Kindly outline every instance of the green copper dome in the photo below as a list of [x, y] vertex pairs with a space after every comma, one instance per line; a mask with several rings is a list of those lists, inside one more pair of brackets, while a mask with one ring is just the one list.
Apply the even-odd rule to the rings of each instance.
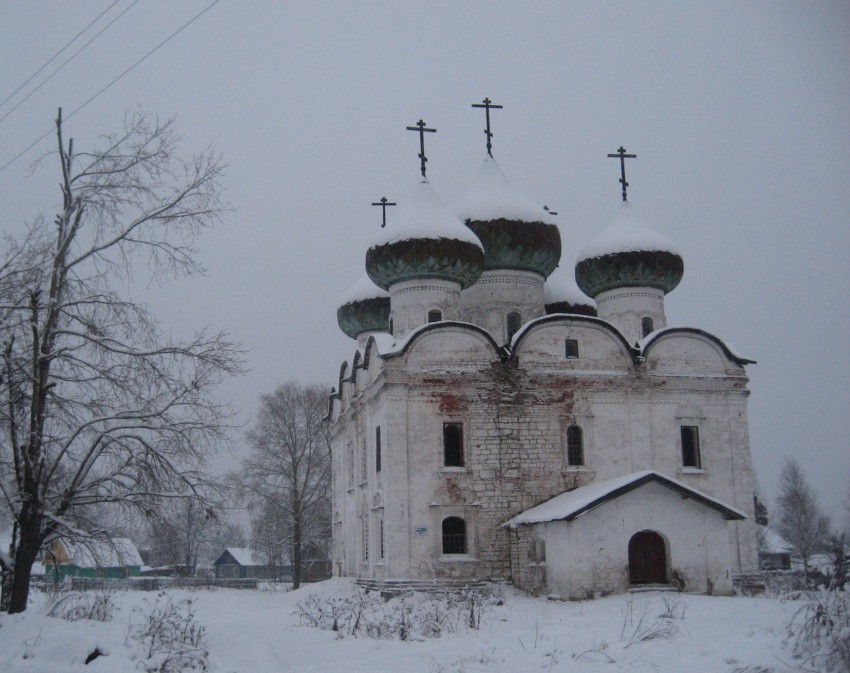
[[390, 313], [390, 299], [387, 292], [377, 287], [365, 274], [347, 293], [337, 311], [337, 318], [340, 329], [349, 337], [355, 339], [363, 332], [387, 332]]
[[608, 290], [624, 287], [652, 287], [668, 293], [678, 285], [684, 273], [684, 261], [673, 244], [641, 219], [634, 216], [628, 204], [624, 204], [620, 216], [600, 234], [598, 238], [582, 251], [575, 268], [575, 278], [580, 289], [592, 298]]
[[421, 181], [407, 203], [400, 203], [397, 215], [389, 220], [378, 241], [369, 248], [366, 254], [366, 268], [369, 278], [380, 287], [386, 289], [399, 282], [418, 279], [440, 279], [458, 282], [463, 289], [473, 284], [480, 276], [484, 263], [484, 254], [480, 243], [473, 233], [441, 205], [428, 181]]
[[484, 270], [507, 269], [530, 271], [547, 278], [558, 265], [561, 255], [561, 240], [558, 228], [549, 212], [535, 204], [513, 189], [492, 157], [487, 157], [472, 186], [460, 204], [459, 211], [461, 217], [482, 243], [485, 253]]

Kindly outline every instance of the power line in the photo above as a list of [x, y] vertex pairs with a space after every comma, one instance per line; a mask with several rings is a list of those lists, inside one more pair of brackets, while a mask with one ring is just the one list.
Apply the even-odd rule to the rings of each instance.
[[[222, 0], [214, 0], [213, 2], [170, 35], [119, 75], [66, 116], [64, 118], [66, 121], [71, 118], [143, 62], [194, 22], [220, 2]], [[39, 137], [14, 157], [0, 167], [0, 172], [3, 171], [54, 131], [51, 128]]]
[[132, 3], [102, 29], [76, 51], [36, 87], [31, 91], [9, 111], [0, 118], [1, 123], [57, 74], [69, 63], [103, 33], [108, 29], [125, 14], [136, 4], [141, 0], [134, 0]]
[[0, 103], [0, 109], [22, 89], [49, 65], [83, 34], [103, 16], [115, 6], [121, 0], [114, 0], [111, 4], [68, 42], [37, 70], [16, 89], [4, 99]]

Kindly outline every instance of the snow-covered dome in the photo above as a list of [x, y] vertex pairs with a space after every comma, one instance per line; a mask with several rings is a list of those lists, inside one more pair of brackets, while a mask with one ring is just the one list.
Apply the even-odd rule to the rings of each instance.
[[461, 201], [457, 209], [460, 217], [482, 242], [485, 253], [484, 270], [509, 269], [535, 272], [547, 278], [557, 266], [561, 255], [561, 243], [560, 234], [551, 214], [515, 190], [505, 177], [492, 157], [487, 157], [473, 183]]
[[683, 259], [672, 242], [654, 229], [643, 219], [635, 215], [630, 204], [624, 203], [617, 218], [592, 242], [579, 254], [575, 270], [575, 277], [579, 288], [588, 295], [595, 298], [602, 292], [615, 288], [640, 286], [657, 288], [667, 293], [673, 290], [681, 280], [684, 269]]
[[366, 253], [366, 268], [369, 278], [384, 290], [399, 282], [422, 278], [442, 279], [458, 282], [463, 289], [474, 283], [480, 275], [484, 264], [483, 248], [477, 237], [440, 202], [430, 183], [422, 179], [407, 200], [399, 203], [392, 219]]
[[596, 316], [597, 312], [595, 301], [583, 293], [578, 287], [574, 278], [574, 273], [568, 273], [566, 268], [559, 267], [547, 280], [544, 289], [544, 301], [546, 314], [563, 313]]
[[354, 339], [364, 332], [387, 332], [390, 312], [390, 297], [386, 291], [378, 287], [364, 274], [349, 290], [342, 299], [341, 304], [337, 311], [337, 319], [340, 329], [348, 336]]

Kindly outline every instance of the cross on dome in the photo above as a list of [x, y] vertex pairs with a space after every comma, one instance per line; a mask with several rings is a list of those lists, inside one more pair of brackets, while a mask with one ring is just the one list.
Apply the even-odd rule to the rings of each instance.
[[484, 108], [486, 112], [486, 125], [485, 134], [487, 138], [487, 149], [488, 155], [492, 157], [492, 147], [491, 138], [494, 136], [490, 129], [490, 109], [502, 109], [504, 105], [493, 104], [489, 98], [485, 98], [481, 104], [472, 104], [472, 108]]
[[418, 155], [421, 161], [421, 171], [423, 178], [426, 178], [426, 165], [427, 159], [425, 154], [424, 135], [425, 132], [436, 132], [436, 129], [428, 128], [427, 129], [426, 124], [421, 118], [415, 126], [410, 126], [406, 127], [406, 130], [418, 131], [420, 136], [420, 154]]
[[382, 196], [379, 202], [374, 202], [370, 205], [374, 206], [378, 206], [382, 207], [382, 223], [381, 227], [385, 229], [386, 223], [386, 208], [389, 206], [396, 206], [397, 204], [393, 202], [389, 202], [386, 196]]
[[623, 202], [627, 202], [627, 188], [629, 184], [626, 180], [625, 169], [625, 158], [636, 158], [636, 154], [627, 154], [624, 147], [620, 146], [616, 153], [606, 155], [610, 158], [619, 158], [621, 166], [621, 177], [620, 182], [622, 186], [622, 198]]

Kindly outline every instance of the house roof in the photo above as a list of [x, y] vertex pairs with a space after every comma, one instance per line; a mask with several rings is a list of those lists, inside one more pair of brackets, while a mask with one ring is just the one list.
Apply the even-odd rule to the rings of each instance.
[[[109, 539], [87, 539], [78, 541], [63, 539], [59, 541], [64, 547], [69, 563], [81, 568], [88, 567], [97, 567], [101, 568], [112, 567], [141, 566], [143, 562], [136, 546], [132, 541], [126, 538], [111, 538]], [[45, 560], [49, 563], [50, 559], [49, 554]]]
[[676, 480], [664, 476], [657, 472], [649, 470], [632, 473], [625, 476], [591, 484], [568, 491], [523, 512], [509, 520], [502, 526], [514, 528], [520, 525], [562, 520], [570, 521], [626, 493], [636, 489], [650, 482], [656, 482], [680, 494], [684, 497], [693, 499], [721, 513], [727, 520], [732, 519], [741, 520], [747, 518], [743, 512]]
[[216, 565], [229, 565], [230, 558], [227, 557], [228, 554], [239, 566], [260, 566], [265, 564], [258, 559], [255, 553], [251, 548], [245, 547], [227, 547], [213, 564]]
[[764, 526], [759, 526], [759, 533], [761, 537], [761, 542], [765, 552], [778, 554], [793, 552], [793, 546], [778, 534], [769, 528]]

